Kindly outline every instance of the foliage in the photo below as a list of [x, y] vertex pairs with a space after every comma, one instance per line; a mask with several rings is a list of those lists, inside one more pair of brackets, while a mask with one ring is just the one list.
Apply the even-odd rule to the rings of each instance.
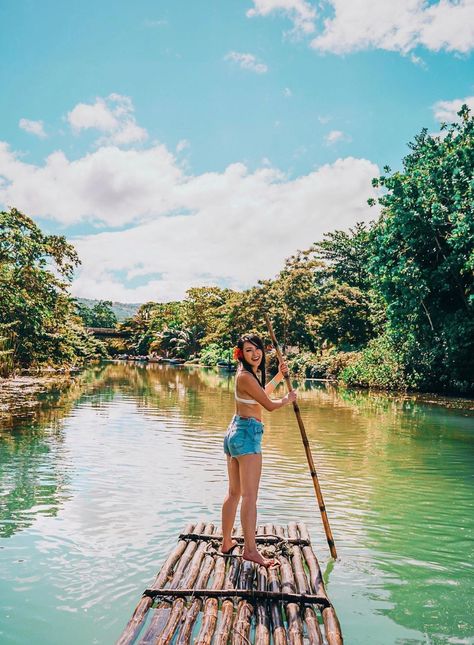
[[338, 378], [341, 371], [355, 360], [357, 354], [353, 352], [341, 352], [334, 349], [324, 350], [318, 354], [307, 352], [302, 352], [289, 357], [289, 366], [292, 373], [302, 378], [327, 379], [334, 380]]
[[368, 264], [370, 256], [369, 237], [369, 231], [363, 222], [359, 222], [347, 232], [339, 230], [325, 234], [323, 240], [314, 244], [312, 250], [316, 259], [325, 262], [324, 268], [322, 275], [336, 282], [345, 284], [363, 291], [368, 291], [371, 286], [371, 277], [368, 270]]
[[395, 347], [389, 336], [386, 334], [371, 340], [363, 351], [353, 356], [351, 363], [343, 368], [340, 373], [340, 380], [348, 385], [390, 389], [405, 389], [411, 385], [406, 378], [403, 362], [403, 357]]
[[76, 301], [76, 305], [77, 313], [87, 327], [107, 328], [111, 328], [115, 327], [117, 323], [117, 319], [112, 307], [112, 302], [100, 300], [91, 307]]
[[135, 316], [119, 324], [119, 329], [127, 333], [129, 337], [125, 344], [125, 350], [129, 353], [133, 353], [141, 355], [146, 355], [151, 352], [155, 352], [159, 350], [161, 341], [160, 336], [161, 332], [167, 328], [177, 328], [182, 326], [182, 303], [178, 302], [161, 303], [149, 302], [140, 306]]
[[11, 337], [10, 330], [11, 325], [0, 324], [0, 378], [4, 378], [10, 375], [14, 371], [13, 352], [10, 340]]
[[338, 283], [331, 280], [321, 289], [318, 307], [318, 315], [313, 318], [313, 333], [323, 341], [323, 345], [330, 345], [342, 351], [350, 351], [365, 346], [374, 333], [374, 326], [372, 322], [372, 314], [373, 304], [370, 293], [344, 283]]
[[227, 361], [229, 360], [229, 348], [223, 346], [216, 343], [210, 343], [201, 351], [200, 358], [200, 363], [207, 366], [216, 366], [218, 362], [222, 360]]
[[459, 113], [460, 122], [443, 127], [445, 136], [430, 136], [424, 129], [410, 145], [412, 152], [404, 159], [403, 171], [391, 173], [388, 167], [384, 176], [374, 180], [374, 185], [384, 189], [385, 193], [379, 200], [383, 208], [380, 220], [371, 232], [371, 253], [370, 266], [376, 285], [387, 303], [388, 330], [393, 341], [400, 348], [402, 361], [405, 366], [408, 382], [420, 388], [451, 389], [463, 388], [467, 391], [474, 388], [474, 209], [474, 121], [465, 105]]
[[318, 311], [318, 292], [317, 288], [318, 272], [322, 268], [322, 263], [312, 257], [311, 250], [307, 251], [300, 251], [286, 260], [283, 270], [279, 273], [275, 280], [261, 281], [262, 294], [259, 300], [265, 303], [267, 311], [272, 318], [276, 335], [284, 347], [291, 346], [303, 346], [315, 351], [317, 342], [312, 327], [313, 320]]
[[73, 301], [67, 291], [74, 269], [80, 262], [73, 246], [67, 243], [64, 237], [44, 234], [30, 218], [13, 208], [9, 211], [0, 212], [0, 325], [8, 327], [8, 351], [13, 365], [24, 367], [45, 363], [51, 365], [71, 364], [89, 354], [97, 345], [94, 340], [84, 336], [82, 327], [76, 321]]
[[[136, 313], [141, 305], [137, 303], [124, 303], [116, 301], [112, 301], [111, 308], [115, 315], [117, 319], [117, 321], [122, 322], [127, 319], [133, 317]], [[91, 309], [100, 301], [96, 299], [80, 298], [76, 298], [77, 302]]]
[[167, 328], [160, 332], [157, 339], [152, 343], [152, 351], [164, 351], [167, 357], [186, 358], [194, 358], [201, 346], [201, 341], [203, 333], [200, 325], [194, 325], [189, 328]]

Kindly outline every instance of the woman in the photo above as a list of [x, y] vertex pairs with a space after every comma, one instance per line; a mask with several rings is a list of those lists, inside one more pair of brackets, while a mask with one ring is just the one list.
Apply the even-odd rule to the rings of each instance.
[[231, 537], [237, 508], [241, 498], [241, 521], [244, 537], [243, 558], [268, 567], [276, 563], [263, 557], [257, 549], [255, 537], [256, 527], [256, 505], [262, 465], [261, 442], [264, 427], [261, 420], [261, 407], [271, 412], [296, 400], [296, 392], [290, 392], [280, 399], [271, 400], [269, 396], [287, 373], [287, 365], [280, 363], [278, 374], [265, 386], [265, 353], [263, 343], [259, 336], [252, 334], [241, 336], [233, 355], [239, 362], [235, 383], [236, 412], [227, 430], [224, 440], [224, 451], [227, 457], [229, 489], [222, 508], [222, 526], [223, 534], [222, 553], [227, 554], [238, 544]]

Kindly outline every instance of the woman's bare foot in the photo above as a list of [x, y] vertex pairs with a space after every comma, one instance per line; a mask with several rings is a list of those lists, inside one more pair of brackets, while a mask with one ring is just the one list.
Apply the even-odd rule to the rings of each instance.
[[264, 558], [258, 550], [248, 551], [244, 550], [242, 557], [245, 560], [251, 561], [268, 568], [275, 566], [279, 566], [279, 562], [274, 559], [270, 559]]
[[233, 548], [237, 546], [238, 544], [235, 540], [231, 540], [229, 541], [223, 541], [222, 545], [221, 546], [221, 553], [224, 555], [229, 555]]

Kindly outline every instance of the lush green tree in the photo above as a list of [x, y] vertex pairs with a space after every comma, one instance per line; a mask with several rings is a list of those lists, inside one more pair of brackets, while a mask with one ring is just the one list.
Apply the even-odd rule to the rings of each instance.
[[388, 330], [391, 340], [400, 350], [405, 366], [408, 384], [416, 387], [470, 389], [474, 386], [474, 224], [474, 121], [465, 105], [459, 113], [460, 121], [449, 126], [442, 125], [442, 136], [432, 136], [424, 129], [410, 145], [411, 152], [403, 161], [403, 171], [392, 172], [386, 167], [384, 175], [374, 181], [374, 185], [385, 192], [379, 201], [383, 208], [381, 217], [371, 234], [372, 255], [370, 264], [377, 286], [387, 303]]
[[150, 301], [140, 306], [134, 317], [126, 320], [119, 325], [119, 329], [126, 332], [129, 335], [125, 345], [128, 352], [144, 355], [154, 351], [158, 351], [161, 340], [160, 335], [163, 330], [169, 328], [181, 328], [183, 324], [182, 313], [183, 307], [182, 303], [177, 301], [165, 303], [157, 303]]
[[261, 281], [262, 294], [260, 300], [268, 313], [272, 317], [274, 329], [279, 341], [284, 347], [295, 346], [315, 351], [318, 344], [318, 340], [314, 333], [313, 323], [319, 309], [318, 294], [318, 287], [320, 280], [320, 272], [323, 266], [310, 249], [306, 251], [300, 251], [286, 260], [283, 269], [274, 280]]
[[325, 262], [325, 267], [322, 274], [333, 280], [367, 292], [371, 286], [371, 278], [369, 272], [369, 260], [371, 253], [369, 241], [369, 230], [363, 222], [358, 222], [349, 232], [338, 230], [324, 234], [322, 241], [315, 243], [312, 248], [315, 258]]
[[153, 344], [154, 351], [158, 351], [165, 352], [167, 356], [183, 358], [194, 358], [201, 348], [201, 342], [203, 334], [202, 329], [199, 325], [194, 325], [189, 328], [167, 328], [160, 332], [157, 339]]
[[62, 236], [44, 234], [32, 219], [14, 208], [0, 213], [0, 324], [6, 329], [8, 346], [14, 365], [27, 366], [42, 363], [58, 364], [71, 363], [82, 354], [90, 353], [96, 344], [87, 336], [75, 314], [74, 303], [68, 292], [68, 288], [79, 259], [75, 250]]
[[358, 349], [366, 345], [369, 340], [374, 336], [374, 326], [372, 322], [372, 305], [370, 292], [366, 292], [357, 287], [331, 280], [321, 288], [318, 304], [318, 314], [312, 317], [310, 321], [314, 336], [318, 338], [323, 346], [332, 346], [342, 351], [346, 351]]
[[85, 325], [89, 327], [112, 328], [116, 326], [117, 322], [116, 316], [112, 308], [112, 302], [100, 300], [99, 302], [94, 304], [92, 308], [79, 302], [76, 302], [77, 313]]
[[93, 306], [92, 311], [92, 326], [94, 327], [111, 328], [115, 327], [117, 323], [117, 319], [115, 314], [112, 308], [112, 302], [101, 300]]

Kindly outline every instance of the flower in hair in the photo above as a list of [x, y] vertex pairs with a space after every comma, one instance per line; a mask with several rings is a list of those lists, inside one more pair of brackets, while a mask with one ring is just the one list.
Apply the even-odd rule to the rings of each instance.
[[243, 356], [243, 353], [241, 348], [235, 347], [233, 351], [233, 359], [237, 361], [242, 360]]

